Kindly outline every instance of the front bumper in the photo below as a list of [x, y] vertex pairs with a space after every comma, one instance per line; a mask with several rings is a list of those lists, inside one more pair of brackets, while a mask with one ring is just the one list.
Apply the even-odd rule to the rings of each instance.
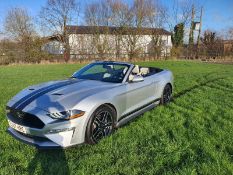
[[[24, 133], [11, 126], [7, 129], [8, 133], [18, 140], [19, 140], [27, 144], [33, 145], [34, 146], [38, 148], [46, 148], [44, 149], [53, 148], [64, 148], [83, 143], [85, 140], [85, 128], [83, 131], [83, 125], [85, 121], [84, 119], [85, 115], [81, 117], [76, 119], [64, 121], [55, 122], [47, 124], [41, 129], [28, 127], [26, 126], [20, 125], [25, 128], [24, 129]], [[8, 117], [9, 122], [16, 122], [11, 120], [9, 116]], [[51, 132], [51, 131], [55, 131], [56, 132]]]
[[43, 149], [58, 148], [62, 148], [61, 146], [53, 142], [48, 139], [44, 138], [34, 137], [27, 136], [20, 133], [13, 129], [14, 128], [9, 127], [7, 130], [8, 133], [18, 140], [23, 142], [24, 143], [35, 146], [36, 147], [40, 149], [43, 148]]

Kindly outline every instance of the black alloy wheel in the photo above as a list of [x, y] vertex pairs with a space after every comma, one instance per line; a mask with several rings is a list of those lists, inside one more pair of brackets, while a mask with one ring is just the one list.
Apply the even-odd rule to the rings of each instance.
[[113, 131], [114, 127], [114, 117], [115, 113], [113, 109], [107, 106], [101, 106], [94, 112], [91, 118], [88, 123], [86, 135], [86, 141], [91, 144], [95, 144], [97, 143], [103, 138], [110, 135]]

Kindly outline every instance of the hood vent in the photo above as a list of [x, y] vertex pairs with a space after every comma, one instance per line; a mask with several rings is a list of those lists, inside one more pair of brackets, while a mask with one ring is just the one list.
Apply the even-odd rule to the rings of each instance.
[[28, 90], [32, 91], [36, 89], [33, 88], [29, 88]]
[[56, 93], [51, 94], [53, 95], [60, 96], [64, 94]]

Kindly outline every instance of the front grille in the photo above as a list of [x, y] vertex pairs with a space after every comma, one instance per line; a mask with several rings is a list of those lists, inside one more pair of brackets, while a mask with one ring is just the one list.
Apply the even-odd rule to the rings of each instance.
[[36, 116], [29, 113], [28, 113], [21, 111], [8, 107], [6, 107], [7, 111], [7, 115], [9, 119], [18, 124], [21, 125], [33, 128], [41, 129], [43, 128], [45, 124], [37, 117]]

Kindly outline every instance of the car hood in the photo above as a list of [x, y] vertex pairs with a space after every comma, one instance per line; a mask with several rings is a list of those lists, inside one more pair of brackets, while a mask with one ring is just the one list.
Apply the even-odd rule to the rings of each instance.
[[68, 79], [69, 80], [53, 81], [29, 87], [25, 89], [19, 93], [14, 97], [12, 99], [8, 104], [9, 107], [12, 107], [17, 109], [22, 110], [30, 106], [30, 109], [34, 107], [42, 109], [49, 112], [60, 111], [64, 111], [70, 109], [79, 102], [85, 98], [95, 94], [103, 91], [109, 89], [119, 86], [121, 84], [110, 83], [92, 80]]

